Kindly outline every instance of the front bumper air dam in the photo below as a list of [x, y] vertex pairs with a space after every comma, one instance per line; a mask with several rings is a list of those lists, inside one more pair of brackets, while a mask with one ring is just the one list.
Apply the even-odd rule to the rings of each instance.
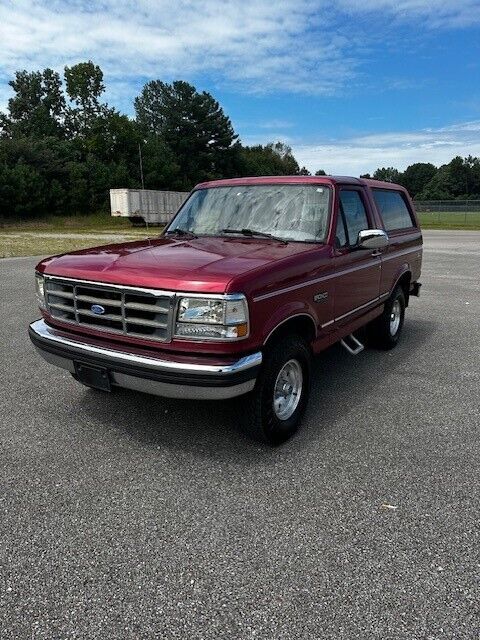
[[247, 393], [253, 389], [262, 361], [262, 352], [256, 352], [224, 365], [219, 365], [179, 362], [125, 352], [82, 342], [80, 337], [66, 336], [47, 324], [44, 320], [40, 319], [29, 325], [29, 337], [42, 357], [48, 362], [75, 374], [75, 363], [107, 368], [112, 385], [166, 397], [186, 399], [227, 399]]

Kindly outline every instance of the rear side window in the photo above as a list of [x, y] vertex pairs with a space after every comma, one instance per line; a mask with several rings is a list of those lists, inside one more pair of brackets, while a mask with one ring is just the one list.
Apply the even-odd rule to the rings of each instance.
[[[342, 190], [340, 193], [341, 215], [346, 228], [346, 236], [350, 246], [356, 245], [359, 232], [369, 228], [369, 225], [365, 208], [359, 192], [354, 190]], [[341, 240], [339, 236], [337, 227], [337, 237]]]
[[373, 189], [374, 198], [378, 209], [384, 222], [385, 228], [388, 231], [410, 228], [414, 225], [410, 212], [404, 199], [401, 193], [397, 191], [389, 190]]

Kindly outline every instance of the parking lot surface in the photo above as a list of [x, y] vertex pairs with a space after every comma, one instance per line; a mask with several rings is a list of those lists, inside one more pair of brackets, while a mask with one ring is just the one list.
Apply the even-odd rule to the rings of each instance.
[[479, 637], [480, 305], [480, 232], [426, 232], [422, 296], [410, 302], [401, 345], [390, 353], [367, 350], [354, 359], [337, 345], [316, 359], [313, 393], [303, 428], [293, 440], [279, 448], [265, 448], [245, 438], [235, 425], [243, 403], [182, 403], [121, 390], [109, 396], [84, 388], [63, 371], [49, 366], [36, 354], [27, 337], [27, 324], [38, 317], [33, 289], [34, 258], [0, 260], [1, 320], [0, 475], [0, 637], [7, 639], [75, 638], [256, 639], [357, 638], [442, 639]]

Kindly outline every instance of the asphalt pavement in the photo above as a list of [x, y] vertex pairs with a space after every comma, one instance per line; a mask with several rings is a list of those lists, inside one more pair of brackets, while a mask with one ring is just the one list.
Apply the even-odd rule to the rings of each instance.
[[292, 640], [338, 638], [428, 640], [480, 638], [480, 485], [480, 232], [426, 232], [422, 296], [410, 302], [401, 345], [389, 353], [367, 350], [355, 359], [336, 345], [316, 359], [313, 393], [302, 431], [281, 448], [266, 448], [247, 439], [236, 426], [243, 402], [201, 403], [168, 400], [125, 391], [107, 395], [84, 388], [63, 371], [48, 365], [36, 354], [27, 337], [27, 324], [38, 316], [33, 290], [33, 258], [0, 260], [1, 383], [0, 395], [0, 639], [145, 638]]

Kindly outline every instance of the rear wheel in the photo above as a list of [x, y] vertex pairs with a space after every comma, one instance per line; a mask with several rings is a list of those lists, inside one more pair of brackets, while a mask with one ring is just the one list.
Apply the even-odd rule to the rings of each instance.
[[399, 341], [404, 322], [405, 308], [405, 297], [402, 287], [397, 287], [386, 303], [382, 315], [375, 319], [369, 326], [369, 330], [370, 342], [377, 347], [386, 350], [392, 349]]
[[271, 345], [265, 352], [263, 366], [254, 390], [248, 397], [249, 403], [249, 410], [246, 417], [246, 428], [250, 435], [256, 439], [274, 445], [284, 442], [292, 436], [297, 430], [307, 404], [309, 392], [311, 369], [311, 353], [308, 345], [300, 336], [288, 336]]

